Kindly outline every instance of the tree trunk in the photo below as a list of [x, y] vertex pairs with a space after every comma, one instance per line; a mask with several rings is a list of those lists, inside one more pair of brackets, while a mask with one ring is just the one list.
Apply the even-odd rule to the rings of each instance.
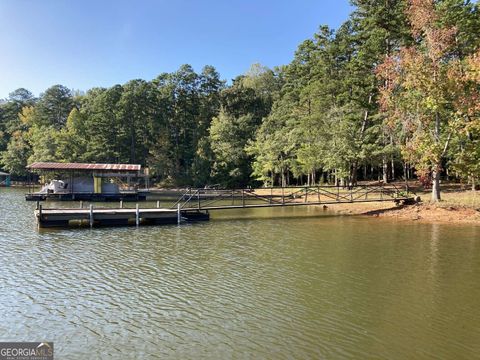
[[471, 177], [472, 187], [472, 191], [475, 191], [476, 189], [476, 180], [474, 176]]
[[394, 181], [395, 181], [395, 163], [394, 158], [392, 155], [391, 162], [391, 180]]
[[382, 162], [383, 176], [383, 181], [384, 183], [388, 183], [388, 163], [386, 157], [387, 156], [383, 156]]
[[432, 172], [432, 202], [437, 202], [441, 200], [440, 191], [440, 167], [441, 166], [437, 165]]
[[352, 167], [351, 176], [351, 182], [352, 186], [356, 186], [357, 184], [357, 176], [358, 178], [357, 166], [355, 162]]
[[[440, 165], [438, 164], [434, 166], [432, 173], [432, 202], [437, 202], [441, 200], [440, 193]], [[437, 144], [440, 140], [440, 117], [438, 112], [436, 112], [435, 115], [435, 126], [434, 131], [435, 141]]]

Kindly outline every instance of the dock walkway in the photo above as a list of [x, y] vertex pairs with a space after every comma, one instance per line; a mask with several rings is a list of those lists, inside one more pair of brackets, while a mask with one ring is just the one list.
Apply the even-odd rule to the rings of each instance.
[[35, 212], [35, 216], [40, 227], [64, 227], [74, 224], [80, 224], [94, 226], [148, 225], [149, 224], [172, 224], [184, 221], [194, 221], [209, 220], [209, 211], [221, 211], [235, 209], [298, 206], [309, 206], [390, 201], [396, 203], [413, 201], [412, 196], [392, 185], [377, 184], [365, 186], [346, 188], [327, 186], [300, 187], [227, 190], [189, 189], [169, 208], [161, 208], [157, 202], [157, 208], [141, 208], [137, 203], [135, 208], [108, 208], [95, 208], [91, 204], [89, 208], [47, 209], [38, 204]]

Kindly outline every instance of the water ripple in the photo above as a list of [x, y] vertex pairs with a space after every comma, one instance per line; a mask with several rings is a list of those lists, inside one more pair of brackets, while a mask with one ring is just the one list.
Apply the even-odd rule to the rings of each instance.
[[59, 358], [77, 359], [90, 358], [108, 359], [149, 358], [266, 358], [277, 359], [306, 358], [474, 358], [480, 351], [480, 336], [477, 280], [480, 274], [480, 256], [478, 251], [480, 232], [477, 227], [458, 227], [419, 225], [348, 217], [332, 218], [319, 209], [261, 209], [214, 216], [212, 222], [179, 227], [175, 226], [134, 228], [37, 230], [32, 215], [34, 205], [23, 201], [21, 191], [0, 189], [0, 240], [2, 248], [0, 269], [0, 340], [53, 340]]

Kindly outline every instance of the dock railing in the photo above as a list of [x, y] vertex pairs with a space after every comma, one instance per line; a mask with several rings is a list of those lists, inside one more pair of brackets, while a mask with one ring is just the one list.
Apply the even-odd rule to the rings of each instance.
[[374, 183], [376, 184], [361, 185], [344, 187], [327, 185], [281, 187], [271, 187], [255, 189], [232, 189], [226, 190], [198, 188], [188, 188], [170, 208], [174, 209], [179, 206], [183, 209], [195, 209], [199, 210], [222, 209], [245, 207], [274, 206], [317, 205], [325, 204], [388, 201], [400, 202], [410, 199], [411, 195], [408, 189], [402, 190], [394, 184]]

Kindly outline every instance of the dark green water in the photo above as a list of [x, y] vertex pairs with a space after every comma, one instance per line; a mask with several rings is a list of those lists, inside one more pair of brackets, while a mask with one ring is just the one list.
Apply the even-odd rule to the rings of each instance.
[[317, 208], [263, 209], [231, 212], [221, 216], [213, 214], [211, 222], [192, 225], [133, 228], [37, 230], [33, 215], [34, 204], [24, 202], [22, 190], [0, 189], [0, 341], [55, 341], [56, 359], [181, 359], [198, 358], [217, 359], [240, 358], [299, 359], [471, 359], [480, 357], [480, 226], [429, 225], [358, 217], [335, 217]]

